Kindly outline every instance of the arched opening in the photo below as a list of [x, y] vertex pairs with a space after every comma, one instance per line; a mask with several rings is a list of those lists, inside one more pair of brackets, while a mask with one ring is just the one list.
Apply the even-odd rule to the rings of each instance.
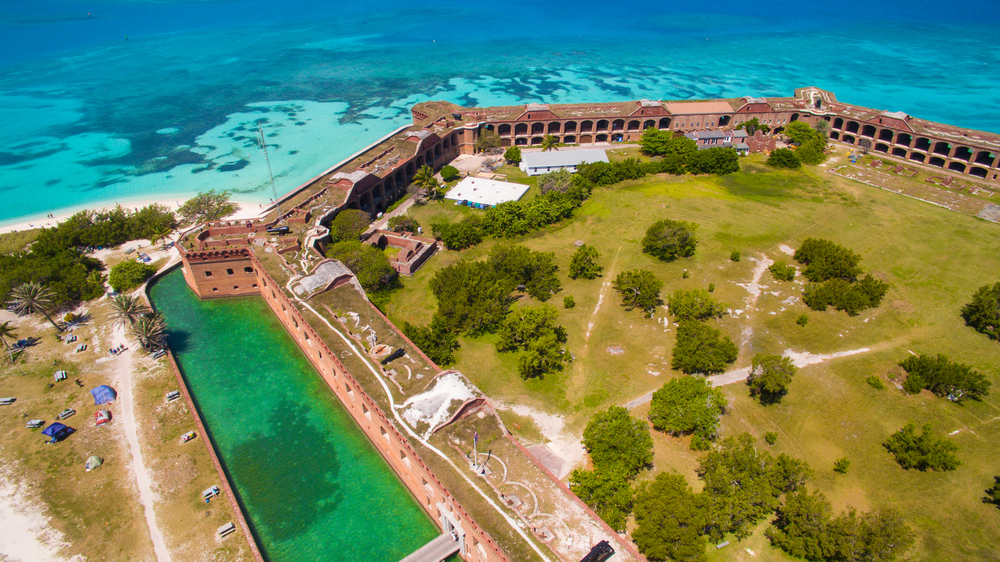
[[850, 144], [855, 144], [856, 140], [856, 138], [855, 137], [851, 135], [845, 134], [842, 139], [843, 142]]
[[965, 165], [958, 162], [952, 162], [948, 164], [948, 169], [957, 172], [964, 173], [966, 169]]
[[636, 131], [640, 129], [640, 121], [636, 120], [631, 120], [628, 124], [628, 130], [631, 131]]
[[881, 143], [876, 143], [874, 150], [878, 152], [887, 153], [888, 153], [888, 145]]
[[907, 153], [906, 148], [896, 147], [892, 149], [892, 155], [898, 157], [905, 158]]
[[606, 120], [599, 120], [596, 124], [596, 131], [600, 132], [602, 131], [606, 131], [608, 130], [609, 122]]
[[528, 134], [528, 125], [524, 123], [520, 123], [515, 125], [515, 136], [526, 135]]
[[986, 179], [987, 175], [987, 170], [979, 167], [972, 167], [969, 172], [970, 175]]
[[507, 147], [511, 146], [511, 142], [509, 138], [504, 138], [502, 139], [501, 140], [501, 147]]
[[543, 137], [540, 137], [536, 136], [531, 138], [531, 145], [540, 145], [543, 141]]
[[945, 163], [945, 159], [935, 156], [934, 156], [929, 159], [928, 164], [934, 166], [943, 168]]
[[661, 129], [668, 129], [670, 128], [671, 120], [670, 118], [662, 118], [659, 120], [659, 124], [658, 128]]
[[417, 168], [421, 168], [424, 164], [425, 166], [425, 161], [423, 155], [418, 155], [415, 161]]
[[619, 133], [613, 133], [611, 138], [612, 142], [623, 142], [624, 138], [623, 139], [623, 134]]
[[510, 136], [511, 132], [511, 126], [508, 124], [501, 124], [498, 128], [498, 132], [500, 136]]
[[800, 116], [798, 113], [793, 113], [790, 118], [790, 122], [793, 122], [798, 120]]
[[915, 148], [918, 150], [929, 151], [931, 144], [929, 139], [923, 137], [919, 137], [916, 139]]
[[577, 129], [577, 123], [574, 121], [569, 121], [564, 124], [563, 128], [565, 133], [575, 133]]
[[576, 139], [575, 135], [566, 135], [563, 140], [564, 143], [568, 144], [572, 144], [576, 143]]
[[725, 115], [720, 117], [719, 118], [718, 123], [718, 127], [723, 127], [728, 126], [731, 121], [731, 116]]
[[531, 134], [533, 135], [544, 134], [545, 130], [545, 124], [538, 122], [532, 124], [531, 129]]
[[922, 163], [925, 161], [926, 157], [924, 154], [916, 152], [912, 152], [909, 157], [910, 159], [911, 160]]
[[401, 169], [395, 174], [396, 183], [400, 188], [407, 184], [405, 170]]
[[954, 158], [963, 160], [967, 162], [971, 161], [972, 155], [972, 151], [969, 147], [961, 146], [955, 150], [955, 152], [953, 156]]
[[434, 153], [435, 159], [443, 154], [442, 153], [442, 146], [439, 144], [434, 147]]
[[392, 177], [387, 177], [385, 180], [385, 192], [391, 195], [395, 192], [396, 185]]
[[991, 166], [996, 157], [995, 155], [987, 151], [981, 151], [977, 153], [975, 161], [977, 164], [981, 164], [987, 166]]
[[360, 200], [360, 204], [361, 210], [367, 211], [371, 214], [372, 204], [372, 199], [370, 193], [362, 193]]
[[625, 125], [625, 121], [621, 119], [618, 119], [613, 121], [612, 126], [612, 131], [620, 131], [624, 130]]
[[951, 147], [949, 143], [943, 141], [937, 142], [934, 146], [934, 153], [946, 156], [950, 153]]
[[912, 136], [907, 133], [899, 133], [896, 138], [896, 144], [902, 145], [907, 147], [911, 146], [912, 140]]
[[884, 141], [891, 142], [894, 136], [894, 132], [890, 129], [882, 129], [879, 133], [878, 139]]
[[432, 165], [433, 168], [433, 163], [435, 159], [433, 152], [433, 149], [429, 149], [424, 155], [425, 161], [428, 165]]
[[858, 133], [860, 126], [859, 122], [853, 121], [849, 121], [847, 124], [846, 132], [851, 133]]
[[360, 207], [357, 201], [352, 201], [348, 203], [347, 208], [349, 209], [360, 210]]
[[580, 127], [580, 131], [581, 133], [585, 132], [589, 132], [593, 131], [593, 127], [594, 125], [592, 121], [583, 121]]
[[862, 129], [861, 136], [872, 138], [874, 138], [876, 131], [876, 127], [869, 124], [865, 124]]
[[835, 129], [842, 129], [843, 127], [844, 120], [842, 118], [838, 117], [834, 119], [832, 128]]
[[839, 132], [833, 131], [830, 134], [830, 138], [833, 140], [839, 140], [840, 134]]
[[523, 137], [519, 137], [515, 139], [515, 145], [518, 146], [526, 146], [527, 144], [527, 139]]
[[560, 131], [561, 126], [559, 122], [550, 122], [548, 125], [548, 133], [551, 134], [558, 134]]
[[656, 126], [656, 124], [654, 120], [646, 120], [643, 124], [643, 130], [644, 130], [657, 127]]
[[583, 144], [588, 144], [593, 142], [592, 135], [581, 135], [580, 139], [580, 143]]
[[598, 134], [596, 137], [596, 142], [607, 142], [608, 138], [608, 134]]
[[415, 163], [412, 161], [407, 164], [406, 168], [406, 172], [408, 176], [412, 177], [415, 173]]

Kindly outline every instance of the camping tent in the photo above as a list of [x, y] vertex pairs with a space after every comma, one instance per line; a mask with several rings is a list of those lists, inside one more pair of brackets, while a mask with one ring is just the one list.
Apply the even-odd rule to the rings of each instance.
[[112, 413], [108, 410], [100, 410], [95, 413], [95, 425], [99, 426], [108, 423], [112, 418]]
[[102, 465], [104, 461], [103, 459], [95, 455], [96, 456], [90, 456], [87, 460], [85, 465], [86, 471], [92, 470]]
[[50, 443], [54, 443], [63, 440], [76, 430], [58, 422], [56, 422], [51, 424], [42, 431], [43, 435], [51, 437]]
[[90, 391], [95, 400], [95, 404], [98, 405], [104, 404], [112, 402], [116, 399], [116, 392], [110, 387], [106, 385], [100, 385]]

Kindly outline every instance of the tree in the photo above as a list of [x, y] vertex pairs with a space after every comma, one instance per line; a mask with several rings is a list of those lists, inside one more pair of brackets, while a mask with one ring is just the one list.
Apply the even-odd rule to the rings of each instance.
[[672, 357], [671, 367], [688, 374], [699, 373], [707, 374], [721, 372], [737, 359], [738, 349], [728, 337], [724, 337], [718, 330], [696, 321], [682, 320], [677, 331], [677, 337]]
[[559, 144], [559, 139], [552, 135], [546, 134], [542, 141], [541, 145], [542, 151], [547, 151], [552, 150], [557, 148]]
[[986, 335], [991, 339], [1000, 341], [1000, 281], [992, 286], [986, 285], [981, 287], [974, 293], [972, 301], [962, 307], [961, 314], [967, 325]]
[[807, 123], [800, 121], [792, 121], [784, 128], [784, 135], [786, 136], [793, 142], [800, 145], [815, 137], [816, 133]]
[[834, 464], [834, 471], [840, 474], [846, 474], [848, 470], [851, 463], [845, 456], [841, 458], [836, 460]]
[[984, 502], [992, 504], [1000, 508], [1000, 476], [994, 476], [994, 482], [992, 486], [985, 490], [985, 495], [983, 499]]
[[693, 223], [664, 219], [651, 225], [642, 241], [642, 248], [644, 253], [654, 256], [663, 261], [669, 262], [681, 257], [689, 257], [694, 254], [697, 242], [694, 232], [699, 225]]
[[398, 274], [392, 267], [386, 254], [376, 246], [365, 244], [356, 240], [350, 240], [335, 244], [327, 249], [326, 255], [343, 263], [357, 278], [362, 287], [367, 291], [372, 292], [387, 288], [397, 278]]
[[824, 119], [822, 120], [818, 120], [814, 126], [814, 130], [821, 136], [825, 139], [830, 128], [830, 122]]
[[130, 328], [136, 321], [139, 317], [150, 312], [150, 308], [146, 304], [141, 297], [136, 295], [122, 294], [118, 294], [113, 297], [111, 301], [112, 307], [112, 316], [116, 324], [125, 328]]
[[479, 135], [475, 143], [475, 148], [477, 152], [488, 152], [497, 149], [501, 146], [501, 140], [499, 135], [492, 129], [483, 128], [479, 131]]
[[911, 422], [895, 433], [884, 443], [884, 447], [893, 454], [902, 468], [906, 469], [915, 468], [921, 471], [931, 470], [940, 471], [955, 470], [961, 463], [954, 454], [958, 449], [957, 445], [945, 439], [934, 436], [930, 424], [926, 424], [922, 429], [922, 434], [917, 436], [915, 424]]
[[107, 276], [100, 271], [94, 270], [87, 276], [86, 282], [90, 285], [102, 291], [103, 292], [105, 283], [107, 282]]
[[136, 338], [141, 346], [147, 351], [151, 351], [163, 348], [163, 340], [166, 330], [166, 323], [161, 313], [157, 312], [153, 312], [138, 317], [132, 325], [130, 329], [131, 334]]
[[727, 310], [727, 306], [714, 300], [708, 291], [702, 290], [676, 290], [667, 299], [669, 311], [677, 320], [706, 320], [712, 318], [721, 318]]
[[634, 504], [637, 528], [632, 533], [633, 539], [641, 552], [652, 562], [679, 560], [691, 562], [702, 562], [706, 560], [705, 542], [700, 535], [706, 523], [703, 497], [693, 493], [684, 478], [680, 475], [660, 472], [652, 482], [644, 482], [636, 489]]
[[753, 136], [756, 131], [759, 130], [763, 133], [766, 134], [771, 131], [769, 125], [761, 123], [757, 117], [753, 118], [738, 125], [736, 128], [745, 130], [749, 136]]
[[769, 516], [779, 504], [778, 499], [781, 494], [793, 492], [801, 487], [811, 472], [806, 464], [783, 454], [776, 458], [765, 451], [758, 451], [751, 435], [744, 433], [737, 437], [726, 438], [702, 460], [697, 472], [704, 483], [703, 496], [707, 504], [707, 518], [706, 531], [713, 540], [721, 540], [725, 533], [734, 533], [737, 539], [741, 540], [749, 536], [760, 521]]
[[891, 561], [908, 549], [914, 542], [913, 532], [904, 522], [899, 512], [891, 509], [873, 511], [858, 516], [852, 508], [848, 513], [839, 516], [831, 521], [827, 527], [831, 556], [832, 560], [886, 562]]
[[655, 277], [653, 273], [647, 270], [636, 269], [619, 273], [613, 283], [613, 287], [620, 293], [625, 307], [629, 310], [637, 308], [645, 312], [646, 318], [650, 317], [657, 306], [661, 304], [660, 293], [663, 283]]
[[455, 363], [455, 352], [460, 346], [456, 334], [448, 330], [442, 319], [435, 314], [429, 326], [419, 326], [404, 322], [403, 327], [404, 334], [425, 354], [436, 364], [443, 367], [449, 366]]
[[573, 184], [573, 174], [564, 168], [559, 170], [543, 174], [538, 177], [538, 185], [542, 195], [551, 192], [549, 191], [565, 192], [571, 188]]
[[925, 389], [931, 390], [935, 395], [948, 397], [952, 401], [958, 402], [967, 397], [977, 401], [989, 394], [991, 383], [984, 375], [973, 370], [971, 366], [951, 362], [944, 354], [932, 357], [924, 355], [912, 356], [898, 364], [907, 371], [907, 378], [904, 386], [908, 392], [915, 393]]
[[230, 200], [231, 193], [227, 191], [216, 192], [214, 189], [207, 192], [201, 192], [181, 205], [177, 212], [184, 223], [191, 224], [215, 221], [235, 213], [238, 209], [238, 205]]
[[488, 258], [488, 263], [496, 276], [507, 278], [515, 282], [517, 288], [522, 288], [532, 297], [542, 302], [546, 301], [562, 287], [557, 275], [558, 267], [554, 262], [556, 254], [533, 251], [524, 246], [509, 244], [499, 244], [492, 249]]
[[647, 424], [643, 421], [630, 416], [626, 408], [619, 406], [611, 406], [606, 411], [596, 413], [588, 423], [583, 434], [583, 444], [596, 468], [600, 470], [618, 469], [628, 479], [635, 477], [641, 470], [653, 462], [653, 443]]
[[768, 269], [776, 280], [787, 281], [793, 281], [797, 271], [795, 267], [787, 264], [783, 261], [780, 260], [773, 263]]
[[707, 381], [689, 376], [684, 376], [667, 383], [653, 393], [649, 417], [655, 429], [677, 436], [682, 435], [695, 435], [697, 439], [692, 441], [692, 449], [706, 449], [709, 441], [714, 440], [717, 434], [720, 416], [724, 413], [727, 402], [721, 390], [712, 387]]
[[329, 228], [331, 240], [334, 244], [346, 241], [358, 241], [371, 222], [371, 216], [365, 211], [354, 209], [346, 209], [339, 212], [331, 222]]
[[785, 504], [777, 510], [777, 518], [766, 532], [767, 537], [773, 545], [796, 557], [812, 560], [828, 560], [831, 546], [827, 528], [832, 517], [832, 508], [826, 497], [818, 492], [810, 494], [805, 488], [787, 495]]
[[806, 265], [803, 275], [810, 281], [819, 283], [829, 279], [838, 278], [849, 282], [854, 281], [861, 272], [859, 264], [861, 256], [848, 249], [827, 240], [809, 238], [804, 241], [794, 255], [795, 261]]
[[555, 323], [558, 318], [558, 312], [552, 306], [544, 305], [537, 307], [527, 307], [515, 309], [501, 322], [498, 330], [499, 340], [496, 347], [499, 352], [524, 351], [519, 358], [519, 373], [524, 379], [540, 376], [562, 368], [562, 364], [570, 358], [560, 350], [567, 339], [565, 328]]
[[407, 214], [403, 214], [390, 217], [387, 222], [389, 229], [400, 233], [404, 232], [417, 233], [420, 226], [418, 222], [411, 216]]
[[808, 140], [796, 149], [796, 154], [803, 163], [811, 165], [817, 165], [825, 161], [826, 157], [825, 151], [827, 143], [827, 137], [824, 135], [818, 135]]
[[430, 287], [438, 302], [438, 314], [448, 329], [456, 332], [467, 331], [473, 336], [493, 331], [508, 313], [509, 307], [514, 300], [512, 294], [517, 285], [516, 281], [506, 277], [497, 276], [487, 263], [462, 260], [438, 271], [430, 281]]
[[412, 179], [412, 183], [423, 197], [431, 199], [437, 198], [438, 193], [439, 183], [434, 174], [434, 169], [430, 166], [425, 164], [418, 170]]
[[15, 339], [16, 335], [15, 329], [10, 325], [10, 321], [4, 321], [0, 326], [0, 340], [7, 350], [12, 364], [14, 363], [13, 351], [7, 340], [8, 338]]
[[521, 162], [522, 156], [520, 148], [515, 146], [510, 146], [504, 153], [504, 159], [508, 164], [517, 165]]
[[579, 469], [574, 470], [570, 476], [570, 490], [586, 504], [593, 509], [602, 520], [615, 530], [619, 532], [624, 532], [626, 528], [627, 518], [632, 509], [633, 499], [633, 492], [628, 480], [619, 467], [614, 467], [607, 469], [601, 469], [590, 471]]
[[787, 392], [788, 386], [797, 370], [790, 358], [777, 355], [756, 354], [752, 359], [752, 367], [747, 380], [751, 396], [755, 396], [763, 404], [777, 404]]
[[130, 291], [140, 286], [153, 275], [157, 272], [157, 267], [130, 259], [119, 263], [112, 268], [109, 277], [109, 283], [114, 291], [121, 293]]
[[600, 256], [599, 251], [594, 247], [583, 243], [574, 253], [571, 258], [568, 275], [572, 279], [594, 279], [601, 274], [604, 268], [595, 262]]
[[712, 174], [723, 175], [738, 172], [740, 168], [739, 163], [739, 154], [735, 149], [727, 147], [713, 147], [692, 153], [687, 158], [687, 169], [690, 173], [697, 174]]
[[49, 312], [53, 306], [53, 294], [51, 290], [37, 282], [32, 281], [30, 282], [21, 284], [11, 290], [9, 303], [13, 305], [15, 312], [19, 314], [30, 314], [38, 312], [42, 314], [59, 333], [63, 330], [56, 325], [49, 314]]
[[676, 137], [672, 132], [651, 128], [644, 131], [639, 143], [643, 153], [650, 156], [655, 156], [672, 157], [679, 157], [682, 163], [691, 155], [698, 151], [697, 142], [682, 136]]
[[448, 182], [459, 178], [460, 176], [459, 170], [453, 166], [447, 165], [442, 167], [439, 173], [444, 181]]
[[475, 215], [468, 215], [456, 223], [436, 222], [431, 224], [431, 230], [435, 237], [441, 240], [448, 250], [462, 250], [477, 245], [482, 242], [484, 236], [481, 217]]
[[801, 161], [799, 155], [794, 151], [787, 148], [778, 148], [773, 151], [766, 161], [766, 164], [773, 167], [780, 167], [792, 169], [801, 167]]

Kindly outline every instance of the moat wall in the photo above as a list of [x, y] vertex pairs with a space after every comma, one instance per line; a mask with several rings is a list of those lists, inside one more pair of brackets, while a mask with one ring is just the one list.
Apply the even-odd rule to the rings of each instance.
[[[272, 278], [266, 273], [254, 254], [247, 248], [235, 248], [224, 253], [182, 252], [185, 261], [184, 276], [191, 289], [202, 298], [214, 298], [232, 296], [260, 295], [365, 434], [407, 488], [442, 531], [448, 531], [450, 526], [455, 527], [459, 535], [463, 535], [461, 557], [470, 562], [507, 562], [508, 558], [490, 536], [476, 524], [421, 459], [405, 437], [336, 357]], [[226, 279], [225, 284], [220, 287], [217, 281], [220, 277]]]

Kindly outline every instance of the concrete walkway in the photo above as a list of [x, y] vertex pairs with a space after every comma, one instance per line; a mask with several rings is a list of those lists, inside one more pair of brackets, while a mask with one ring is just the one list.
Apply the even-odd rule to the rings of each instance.
[[409, 196], [406, 200], [401, 203], [397, 208], [390, 212], [386, 213], [380, 218], [373, 222], [365, 233], [372, 232], [377, 229], [387, 229], [387, 225], [389, 218], [405, 214], [414, 203], [416, 198], [416, 194]]
[[402, 559], [400, 562], [441, 562], [451, 555], [459, 551], [460, 547], [460, 542], [453, 540], [451, 533], [443, 533], [416, 551]]

